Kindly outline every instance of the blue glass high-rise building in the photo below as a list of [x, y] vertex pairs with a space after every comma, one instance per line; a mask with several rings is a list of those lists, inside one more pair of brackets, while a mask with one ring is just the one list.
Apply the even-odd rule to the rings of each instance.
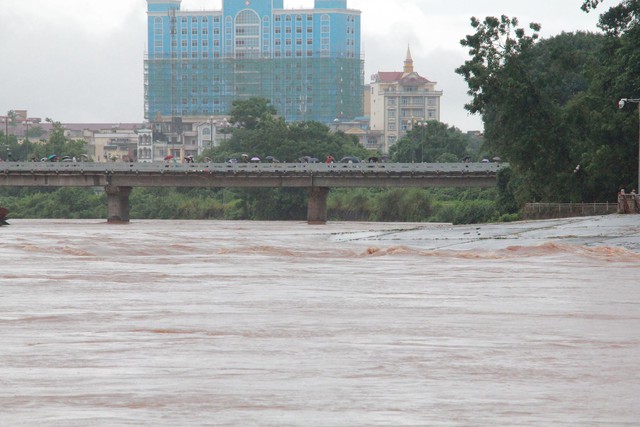
[[284, 9], [283, 0], [223, 0], [221, 10], [201, 11], [181, 11], [181, 0], [148, 0], [148, 50], [145, 62], [145, 117], [150, 120], [224, 115], [230, 112], [233, 101], [257, 97], [267, 98], [286, 121], [316, 120], [327, 123], [338, 117], [354, 117], [362, 115], [364, 68], [360, 47], [360, 11], [347, 8], [347, 0], [315, 0], [314, 9]]

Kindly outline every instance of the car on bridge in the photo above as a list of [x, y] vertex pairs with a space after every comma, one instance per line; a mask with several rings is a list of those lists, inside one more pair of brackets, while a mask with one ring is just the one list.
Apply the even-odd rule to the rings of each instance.
[[341, 158], [339, 162], [342, 163], [359, 163], [361, 162], [360, 159], [354, 156], [346, 156], [342, 158]]

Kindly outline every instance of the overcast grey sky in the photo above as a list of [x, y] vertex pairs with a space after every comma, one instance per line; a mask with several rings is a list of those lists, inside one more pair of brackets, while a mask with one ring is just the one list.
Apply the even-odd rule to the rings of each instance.
[[[31, 117], [51, 118], [63, 122], [143, 122], [143, 61], [146, 48], [146, 0], [4, 0], [0, 9], [0, 116], [12, 109], [26, 109]], [[464, 131], [481, 129], [481, 118], [468, 115], [463, 107], [468, 100], [466, 82], [453, 71], [469, 57], [458, 42], [471, 32], [470, 17], [498, 16], [502, 14], [518, 17], [521, 23], [537, 22], [542, 24], [542, 37], [579, 30], [596, 31], [597, 13], [586, 14], [580, 10], [581, 0], [392, 0], [348, 0], [348, 7], [362, 11], [362, 41], [365, 58], [365, 83], [370, 82], [371, 75], [379, 71], [401, 71], [408, 44], [413, 54], [415, 71], [438, 84], [436, 89], [443, 90], [441, 120]], [[182, 10], [220, 9], [222, 0], [182, 0]], [[285, 0], [285, 8], [313, 8], [313, 0]]]

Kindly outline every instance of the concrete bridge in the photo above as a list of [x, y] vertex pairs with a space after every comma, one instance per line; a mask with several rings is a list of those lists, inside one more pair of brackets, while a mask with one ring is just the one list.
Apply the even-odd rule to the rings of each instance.
[[129, 222], [129, 195], [133, 187], [201, 187], [208, 188], [243, 187], [247, 188], [266, 187], [289, 187], [306, 188], [308, 196], [308, 206], [307, 219], [309, 224], [325, 224], [327, 219], [327, 196], [331, 187], [382, 187], [386, 188], [433, 187], [492, 187], [496, 185], [497, 172], [506, 166], [494, 163], [329, 163], [145, 163], [33, 162], [1, 162], [0, 167], [0, 186], [7, 187], [103, 187], [107, 193], [108, 222], [113, 223]]

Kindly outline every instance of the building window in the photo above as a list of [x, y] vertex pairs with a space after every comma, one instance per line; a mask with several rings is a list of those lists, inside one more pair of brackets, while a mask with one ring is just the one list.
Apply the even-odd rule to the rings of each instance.
[[237, 15], [235, 23], [236, 33], [236, 55], [239, 57], [258, 57], [260, 49], [260, 28], [261, 22], [258, 16], [254, 11], [248, 10], [244, 10]]

